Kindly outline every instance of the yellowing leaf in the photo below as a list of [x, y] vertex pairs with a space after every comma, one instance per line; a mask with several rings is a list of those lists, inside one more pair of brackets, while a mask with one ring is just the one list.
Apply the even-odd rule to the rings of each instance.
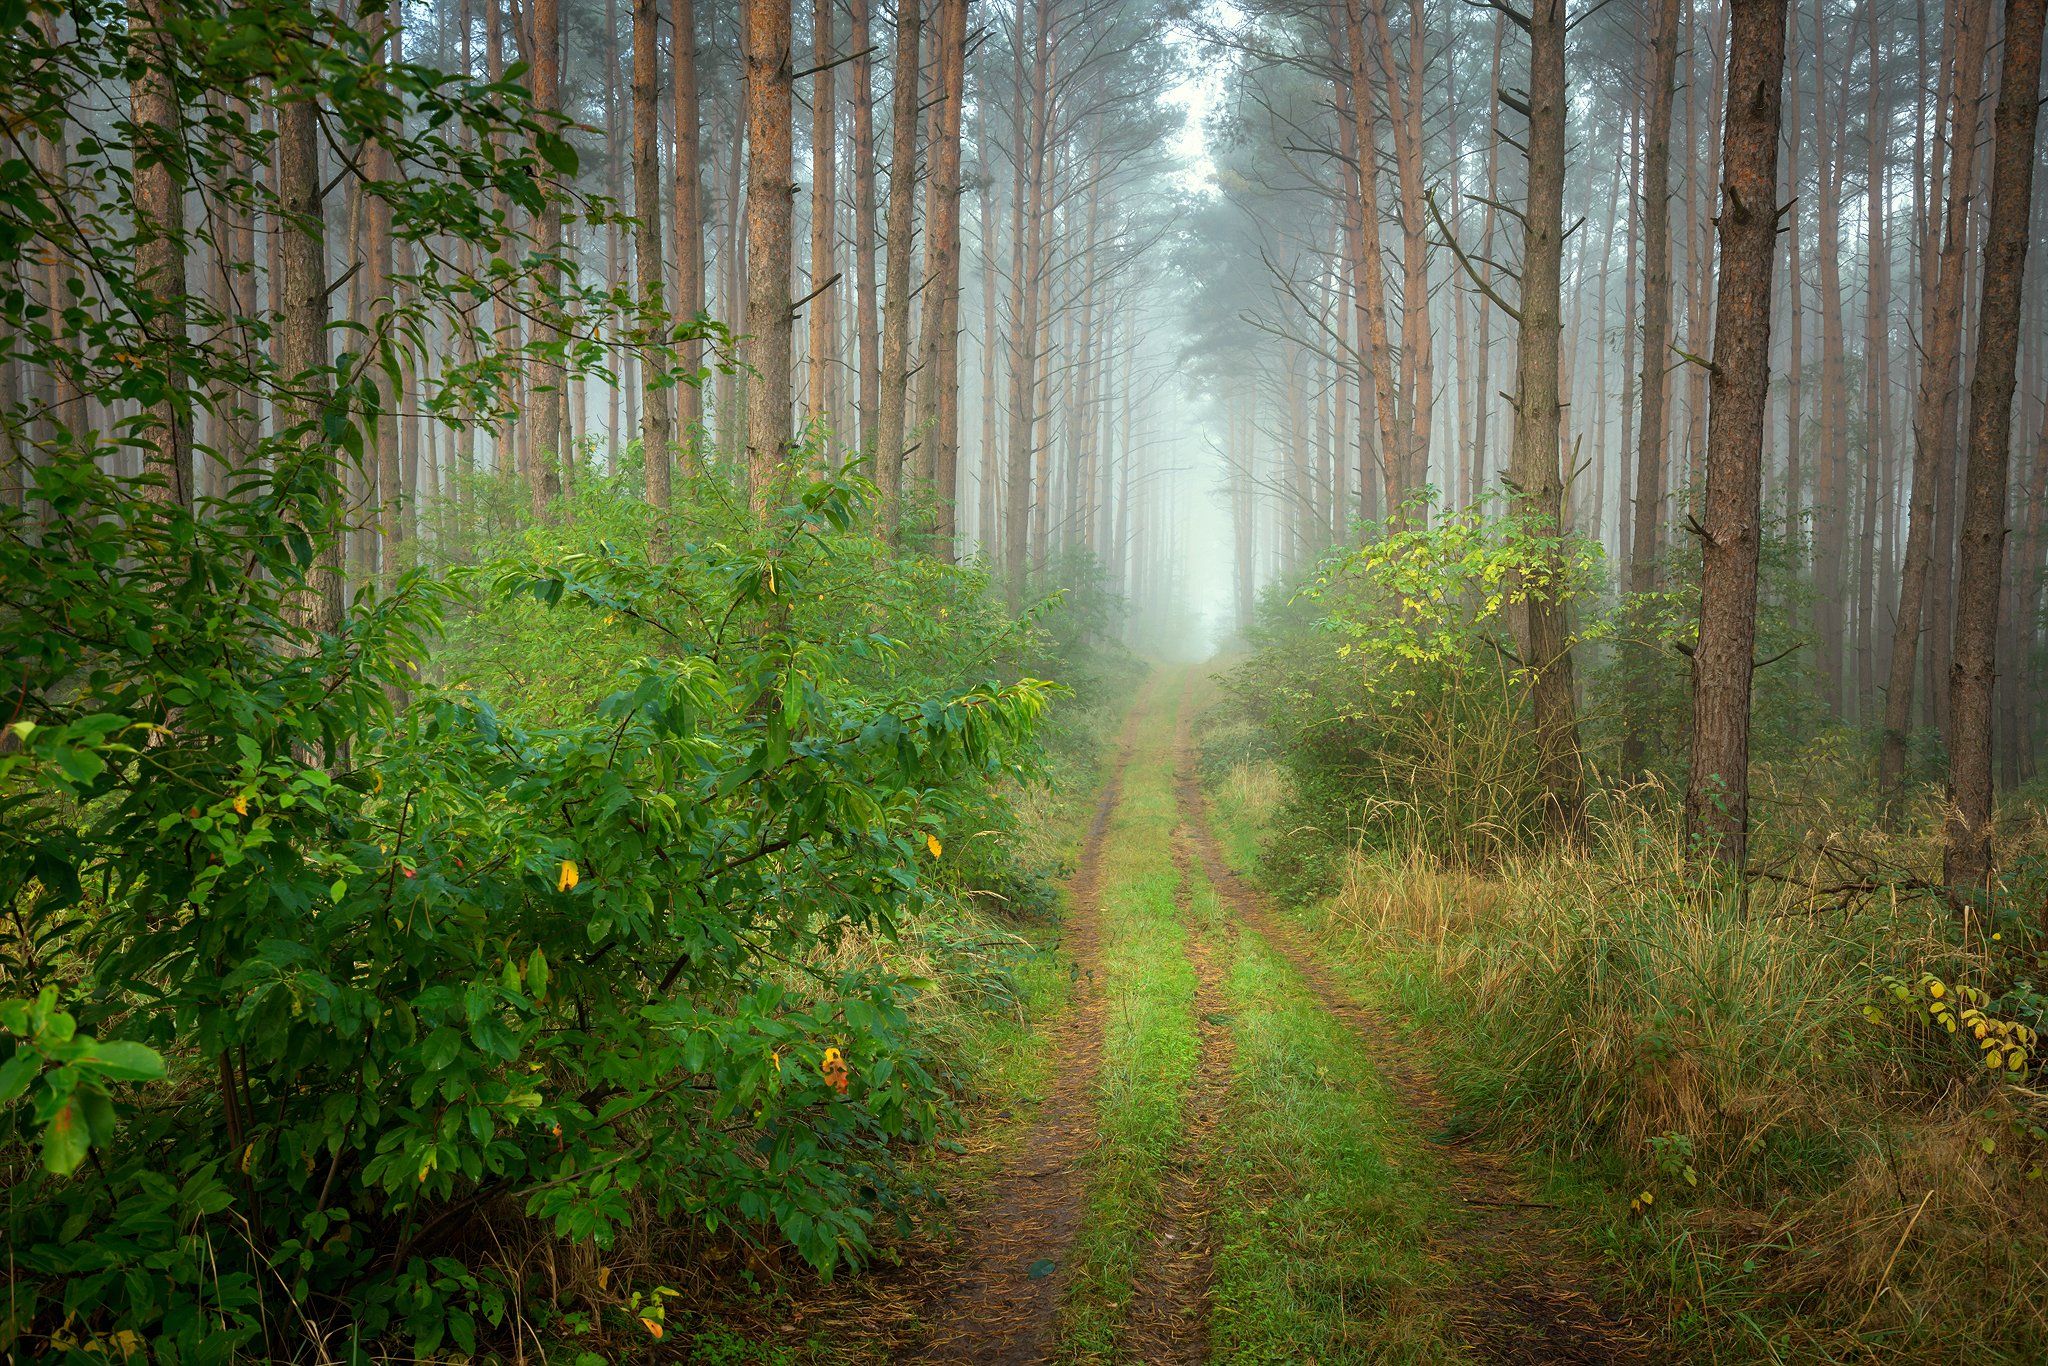
[[829, 1047], [825, 1051], [821, 1064], [821, 1071], [828, 1086], [840, 1095], [846, 1095], [848, 1088], [849, 1071], [841, 1050], [836, 1047]]
[[941, 842], [936, 835], [928, 833], [926, 837], [926, 845], [932, 857], [936, 859], [942, 856], [943, 850]]
[[579, 884], [580, 876], [577, 864], [571, 860], [563, 860], [560, 864], [557, 882], [557, 890], [562, 893], [572, 890]]

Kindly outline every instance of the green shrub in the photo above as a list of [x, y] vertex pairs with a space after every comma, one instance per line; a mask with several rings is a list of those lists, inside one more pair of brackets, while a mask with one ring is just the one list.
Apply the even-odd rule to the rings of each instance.
[[1360, 547], [1333, 553], [1298, 594], [1269, 593], [1250, 637], [1255, 653], [1232, 674], [1232, 689], [1270, 734], [1291, 780], [1291, 803], [1279, 826], [1296, 837], [1288, 880], [1304, 887], [1328, 886], [1335, 851], [1359, 839], [1378, 846], [1418, 843], [1444, 859], [1484, 863], [1530, 844], [1544, 835], [1544, 790], [1529, 733], [1527, 677], [1514, 648], [1512, 620], [1517, 605], [1535, 594], [1576, 594], [1599, 572], [1598, 549], [1589, 541], [1538, 535], [1518, 518], [1489, 516], [1482, 508], [1436, 511], [1418, 505], [1408, 519], [1375, 532]]
[[[9, 750], [0, 760], [0, 894], [12, 912], [0, 981], [44, 994], [3, 1008], [13, 1339], [131, 1332], [181, 1361], [270, 1349], [286, 1326], [468, 1351], [508, 1314], [502, 1259], [473, 1244], [488, 1213], [493, 1236], [607, 1244], [636, 1219], [773, 1232], [822, 1273], [864, 1254], [870, 1227], [913, 1196], [899, 1153], [937, 1133], [947, 1099], [908, 1015], [920, 986], [872, 956], [833, 957], [851, 936], [885, 939], [932, 892], [920, 869], [946, 866], [947, 835], [988, 807], [992, 783], [1025, 764], [1050, 684], [942, 681], [888, 661], [994, 651], [1010, 628], [984, 600], [976, 572], [890, 558], [859, 526], [864, 484], [820, 479], [758, 530], [736, 519], [653, 560], [610, 545], [498, 558], [440, 578], [415, 570], [384, 598], [366, 590], [340, 635], [322, 639], [290, 623], [301, 572], [283, 502], [259, 496], [186, 515], [79, 461], [40, 471], [41, 517], [0, 511], [0, 576], [11, 588], [0, 648], [20, 678]], [[547, 672], [542, 690], [501, 711], [480, 684], [497, 665], [489, 648], [452, 654], [462, 676], [434, 682], [413, 667], [452, 618], [460, 635], [521, 622], [512, 644], [605, 659], [605, 695], [583, 665]], [[900, 643], [887, 610], [825, 610], [856, 582], [877, 602], [959, 602], [960, 616]]]

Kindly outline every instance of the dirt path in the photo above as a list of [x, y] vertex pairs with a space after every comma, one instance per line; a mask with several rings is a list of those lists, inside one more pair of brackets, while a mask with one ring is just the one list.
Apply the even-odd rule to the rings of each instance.
[[[1609, 1316], [1586, 1291], [1591, 1277], [1561, 1248], [1558, 1234], [1536, 1215], [1514, 1172], [1498, 1156], [1457, 1143], [1438, 1143], [1450, 1192], [1472, 1213], [1470, 1218], [1443, 1230], [1434, 1254], [1464, 1268], [1499, 1267], [1464, 1286], [1466, 1298], [1449, 1315], [1468, 1347], [1483, 1360], [1511, 1364], [1646, 1363], [1653, 1359], [1648, 1341], [1630, 1326]], [[1182, 753], [1179, 792], [1183, 820], [1210, 883], [1237, 924], [1260, 935], [1298, 973], [1323, 1007], [1353, 1030], [1425, 1135], [1443, 1131], [1451, 1116], [1451, 1106], [1384, 1023], [1323, 966], [1301, 932], [1269, 906], [1261, 894], [1227, 865], [1208, 820], [1207, 804], [1188, 755]]]
[[1149, 684], [1129, 713], [1074, 875], [1068, 883], [1070, 907], [1062, 940], [1076, 970], [1075, 993], [1068, 1009], [1046, 1028], [1051, 1047], [1050, 1088], [1036, 1116], [999, 1171], [960, 1210], [962, 1237], [941, 1277], [931, 1285], [920, 1316], [930, 1333], [911, 1360], [1019, 1366], [1048, 1359], [1056, 1342], [1057, 1310], [1067, 1283], [1067, 1257], [1086, 1207], [1085, 1157], [1097, 1142], [1093, 1097], [1104, 1039], [1104, 1000], [1099, 969], [1101, 944], [1100, 863], [1136, 733], [1151, 698]]
[[1227, 1103], [1234, 1049], [1223, 984], [1227, 949], [1193, 916], [1192, 893], [1196, 834], [1189, 828], [1185, 787], [1196, 782], [1188, 740], [1189, 687], [1184, 688], [1173, 747], [1181, 817], [1174, 834], [1173, 857], [1179, 877], [1178, 900], [1187, 937], [1187, 953], [1196, 978], [1194, 1008], [1199, 1050], [1195, 1072], [1185, 1101], [1182, 1137], [1170, 1164], [1157, 1225], [1134, 1287], [1124, 1344], [1131, 1358], [1142, 1362], [1194, 1366], [1208, 1359], [1208, 1328], [1213, 1260], [1211, 1229], [1215, 1190], [1210, 1164], [1216, 1130]]

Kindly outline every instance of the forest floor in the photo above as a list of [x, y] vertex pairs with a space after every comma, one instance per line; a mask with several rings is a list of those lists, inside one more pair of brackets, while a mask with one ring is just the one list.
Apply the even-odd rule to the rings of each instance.
[[1218, 828], [1199, 781], [1190, 727], [1209, 692], [1208, 669], [1191, 666], [1155, 672], [1128, 713], [1072, 878], [1060, 943], [1072, 989], [1038, 1022], [1027, 1044], [1040, 1065], [1017, 1067], [1014, 1090], [976, 1117], [963, 1153], [939, 1179], [950, 1192], [951, 1227], [849, 1288], [830, 1357], [977, 1363], [1114, 1361], [1635, 1363], [1654, 1359], [1650, 1341], [1607, 1296], [1599, 1266], [1504, 1158], [1458, 1137], [1422, 1044], [1393, 1027], [1281, 907], [1270, 904], [1241, 874], [1257, 832]]

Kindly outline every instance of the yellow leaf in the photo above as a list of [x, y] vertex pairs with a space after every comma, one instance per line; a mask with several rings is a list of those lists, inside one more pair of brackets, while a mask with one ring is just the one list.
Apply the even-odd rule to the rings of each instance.
[[243, 795], [237, 795], [233, 800], [233, 808], [236, 814], [246, 816], [248, 813], [249, 805], [247, 797]]
[[663, 1327], [661, 1323], [651, 1318], [642, 1317], [641, 1322], [643, 1326], [654, 1339], [659, 1340], [663, 1335]]
[[607, 1266], [600, 1266], [597, 1273], [597, 1280], [600, 1290], [606, 1289], [611, 1275], [611, 1269]]
[[571, 860], [563, 860], [560, 864], [557, 883], [557, 891], [566, 892], [574, 889], [581, 879], [576, 863]]
[[926, 844], [932, 857], [936, 859], [942, 856], [943, 850], [941, 842], [936, 835], [927, 833]]

